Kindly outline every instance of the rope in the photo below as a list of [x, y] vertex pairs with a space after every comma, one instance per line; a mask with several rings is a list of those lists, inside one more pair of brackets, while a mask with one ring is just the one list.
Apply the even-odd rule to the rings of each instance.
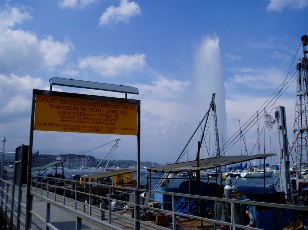
[[[293, 66], [300, 47], [301, 45], [301, 41], [292, 60], [291, 64], [287, 73], [284, 79], [284, 80], [270, 96], [261, 106], [261, 112], [264, 112], [267, 108], [271, 108], [271, 112], [272, 111], [276, 104], [278, 99], [281, 97], [292, 84], [296, 79], [292, 73], [296, 73], [297, 71], [295, 67], [295, 71], [291, 71]], [[245, 122], [243, 126], [242, 126], [225, 142], [221, 148], [222, 155], [235, 145], [237, 142], [241, 140], [241, 135], [243, 135], [247, 133], [261, 118], [257, 118], [257, 113], [255, 113]]]

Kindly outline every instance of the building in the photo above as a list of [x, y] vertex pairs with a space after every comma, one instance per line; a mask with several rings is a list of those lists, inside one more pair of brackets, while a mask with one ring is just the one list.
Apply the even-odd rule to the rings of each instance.
[[[4, 161], [6, 166], [13, 165], [14, 165], [15, 161], [15, 152], [5, 152], [4, 157]], [[0, 152], [1, 154], [0, 153], [1, 158], [0, 160], [2, 163], [2, 156], [3, 152]]]
[[63, 154], [59, 155], [60, 159], [65, 161], [64, 164], [65, 167], [70, 168], [84, 168], [95, 167], [97, 164], [97, 160], [92, 156], [81, 155], [75, 154]]
[[45, 165], [56, 160], [56, 156], [54, 155], [39, 154], [39, 152], [37, 152], [32, 154], [32, 167], [37, 167]]
[[[97, 160], [92, 156], [81, 155], [73, 154], [67, 154], [55, 155], [41, 154], [38, 152], [32, 154], [32, 167], [38, 167], [43, 166], [57, 160], [64, 160], [64, 166], [68, 168], [84, 168], [95, 167], [97, 164]], [[6, 152], [4, 155], [4, 161], [6, 166], [13, 165], [14, 165], [15, 161], [15, 152]], [[0, 152], [0, 161], [2, 164], [2, 152]]]

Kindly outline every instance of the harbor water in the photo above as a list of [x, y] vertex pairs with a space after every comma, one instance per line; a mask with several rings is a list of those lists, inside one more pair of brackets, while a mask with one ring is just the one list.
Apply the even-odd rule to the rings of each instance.
[[[231, 181], [232, 185], [237, 186], [235, 187], [242, 186], [253, 186], [264, 187], [262, 186], [268, 187], [273, 186], [276, 182], [278, 178], [276, 175], [272, 177], [260, 178], [232, 178]], [[65, 169], [65, 175], [68, 179], [75, 175], [88, 175], [100, 173], [101, 169], [86, 168], [88, 169]], [[168, 187], [178, 187], [180, 183], [186, 180], [189, 180], [189, 177], [177, 176], [175, 180], [170, 180]], [[146, 170], [141, 170], [140, 177], [140, 184], [146, 186], [149, 182], [150, 175]], [[151, 178], [151, 189], [155, 188], [160, 179], [157, 178], [162, 178], [164, 174], [160, 173], [152, 173]], [[201, 176], [201, 181], [211, 183], [216, 182], [219, 184], [225, 184], [224, 180], [221, 181], [220, 178], [211, 177], [207, 177]], [[46, 175], [49, 173], [53, 173], [53, 170], [49, 170], [44, 174]], [[276, 186], [276, 190], [279, 191], [279, 187]], [[136, 179], [136, 174], [135, 177]]]

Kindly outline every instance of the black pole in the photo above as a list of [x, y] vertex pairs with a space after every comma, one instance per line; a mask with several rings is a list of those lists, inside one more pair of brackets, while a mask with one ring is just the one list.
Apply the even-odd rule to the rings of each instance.
[[135, 192], [135, 201], [134, 214], [135, 220], [134, 229], [138, 230], [139, 228], [140, 230], [140, 214], [139, 210], [140, 198], [140, 193], [138, 189], [140, 189], [140, 151], [140, 119], [140, 101], [138, 104], [138, 125], [137, 144], [138, 151], [137, 156], [137, 189]]
[[153, 189], [152, 188], [151, 184], [152, 186], [152, 172], [150, 169], [150, 173], [149, 176], [150, 174], [149, 183], [149, 190]]
[[35, 94], [33, 89], [32, 106], [31, 117], [30, 130], [29, 141], [28, 156], [27, 175], [27, 179], [26, 198], [26, 210], [25, 217], [26, 219], [25, 224], [25, 228], [26, 230], [30, 229], [31, 213], [30, 214], [31, 209], [31, 205], [32, 197], [30, 189], [31, 185], [31, 176], [32, 160], [32, 156], [33, 140], [34, 120], [35, 100]]
[[[197, 161], [197, 168], [199, 168], [200, 164], [200, 153], [201, 145], [201, 141], [198, 141], [198, 146]], [[197, 169], [196, 174], [196, 178], [198, 185], [200, 181], [200, 171], [201, 170]]]
[[265, 157], [264, 160], [264, 194], [265, 192], [265, 188], [266, 184], [265, 186], [265, 179], [266, 181], [265, 176], [265, 172], [266, 174], [265, 167]]
[[141, 146], [140, 141], [140, 129], [141, 131], [140, 124], [140, 119], [141, 121], [140, 116], [141, 112], [139, 111], [141, 110], [140, 106], [140, 102], [139, 101], [138, 108], [138, 126], [137, 143], [138, 152], [137, 155], [137, 187], [139, 190], [140, 186], [140, 154], [141, 156], [140, 151], [141, 153], [140, 146]]
[[[265, 176], [265, 157], [262, 159], [264, 159], [263, 164], [264, 164], [263, 168], [264, 166], [264, 194], [265, 192], [265, 179], [266, 181]], [[264, 155], [265, 153], [265, 128], [264, 130]]]

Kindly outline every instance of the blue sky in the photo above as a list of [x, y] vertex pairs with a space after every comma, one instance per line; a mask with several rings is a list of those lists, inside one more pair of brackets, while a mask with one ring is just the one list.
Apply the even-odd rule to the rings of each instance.
[[[219, 129], [225, 141], [258, 110], [283, 81], [290, 69], [294, 70], [296, 62], [301, 56], [300, 37], [307, 33], [308, 9], [308, 0], [271, 0], [249, 1], [245, 0], [231, 1], [224, 0], [212, 1], [157, 0], [153, 1], [47, 0], [17, 1], [3, 0], [0, 5], [0, 135], [7, 137], [6, 150], [13, 151], [20, 145], [29, 143], [30, 110], [33, 88], [49, 89], [49, 78], [54, 77], [61, 77], [105, 83], [129, 85], [139, 88], [140, 95], [130, 97], [141, 101], [141, 161], [155, 161], [161, 163], [174, 162], [208, 108], [212, 93], [216, 93], [218, 101], [218, 117]], [[43, 132], [36, 131], [34, 137], [34, 149], [44, 153], [81, 153], [119, 137], [121, 140], [114, 159], [136, 159], [136, 136], [126, 136]], [[289, 125], [294, 120], [295, 84], [292, 84], [277, 103], [286, 107]], [[114, 96], [124, 96], [94, 91], [76, 90], [60, 87], [55, 90]], [[255, 128], [250, 135], [247, 131], [246, 141], [249, 149], [253, 148]], [[103, 157], [108, 149], [101, 150], [91, 153], [98, 158]], [[187, 159], [194, 156], [198, 144], [194, 143]], [[234, 146], [227, 154], [238, 154], [242, 149]], [[267, 135], [277, 136], [275, 131], [269, 131]], [[274, 143], [271, 150], [276, 151]], [[291, 65], [295, 57], [295, 64]]]

